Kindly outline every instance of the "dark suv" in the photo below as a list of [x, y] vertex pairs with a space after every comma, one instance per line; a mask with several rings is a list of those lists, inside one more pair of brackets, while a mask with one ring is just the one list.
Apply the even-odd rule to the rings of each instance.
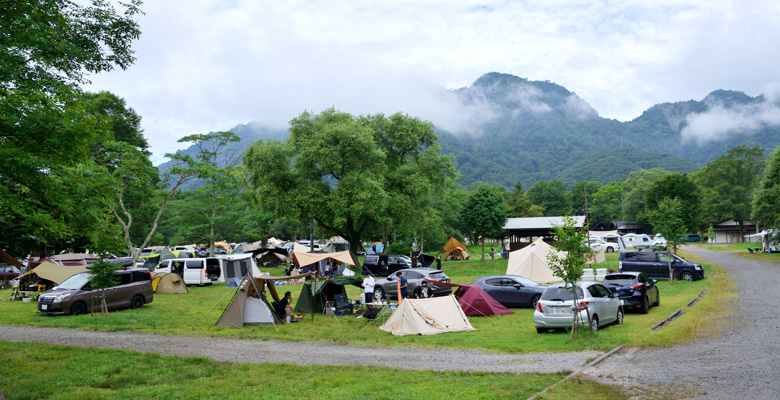
[[619, 272], [643, 272], [648, 277], [652, 279], [669, 279], [669, 261], [673, 270], [675, 279], [689, 281], [703, 279], [705, 275], [700, 264], [687, 261], [676, 255], [665, 251], [647, 251], [634, 250], [630, 251], [621, 251], [619, 259]]
[[[90, 276], [89, 272], [84, 272], [72, 276], [50, 290], [42, 293], [38, 299], [38, 312], [45, 314], [70, 314], [77, 315], [89, 312], [92, 307], [93, 297], [98, 296], [98, 291], [91, 288]], [[108, 310], [122, 308], [141, 308], [144, 304], [153, 302], [153, 291], [151, 281], [151, 272], [145, 268], [126, 268], [115, 272], [119, 278], [117, 285], [105, 289], [106, 303]]]
[[363, 263], [362, 270], [364, 274], [368, 273], [374, 276], [386, 276], [394, 274], [399, 270], [411, 268], [410, 263], [405, 258], [400, 255], [390, 255], [380, 254], [378, 255], [366, 255]]

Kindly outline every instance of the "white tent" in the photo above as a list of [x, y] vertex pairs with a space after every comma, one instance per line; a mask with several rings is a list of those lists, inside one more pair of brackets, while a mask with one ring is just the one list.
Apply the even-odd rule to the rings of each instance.
[[557, 251], [553, 247], [544, 242], [542, 238], [538, 238], [537, 240], [522, 249], [510, 252], [509, 257], [506, 275], [519, 275], [540, 283], [549, 283], [563, 281], [560, 277], [554, 275], [547, 262], [547, 256], [550, 251]]
[[240, 279], [249, 273], [252, 277], [256, 277], [261, 274], [251, 253], [244, 253], [240, 254], [233, 254], [219, 257], [222, 270], [220, 281], [223, 281], [227, 283], [227, 287], [236, 287], [236, 278]]
[[412, 335], [429, 335], [450, 332], [473, 331], [474, 329], [454, 295], [424, 299], [404, 299], [399, 307], [395, 310], [391, 316], [380, 328], [397, 336]]

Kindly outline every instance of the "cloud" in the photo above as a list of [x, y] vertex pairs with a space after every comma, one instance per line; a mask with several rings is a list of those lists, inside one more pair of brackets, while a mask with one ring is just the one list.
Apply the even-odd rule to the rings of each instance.
[[765, 101], [759, 103], [735, 106], [728, 108], [718, 104], [710, 108], [707, 112], [687, 115], [687, 125], [681, 132], [682, 140], [694, 140], [698, 145], [713, 141], [721, 141], [733, 135], [750, 135], [768, 126], [780, 126], [780, 108], [777, 104]]

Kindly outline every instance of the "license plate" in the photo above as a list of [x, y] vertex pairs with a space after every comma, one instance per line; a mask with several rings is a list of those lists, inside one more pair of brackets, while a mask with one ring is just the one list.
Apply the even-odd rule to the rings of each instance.
[[553, 315], [554, 314], [566, 314], [567, 312], [566, 308], [564, 307], [554, 307], [551, 310]]
[[48, 305], [44, 304], [42, 306], [41, 304], [41, 308], [42, 310], [46, 310], [48, 309]]

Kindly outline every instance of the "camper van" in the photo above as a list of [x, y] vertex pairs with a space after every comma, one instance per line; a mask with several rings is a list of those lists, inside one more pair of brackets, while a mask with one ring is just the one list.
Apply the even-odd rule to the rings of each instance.
[[219, 258], [187, 258], [185, 259], [170, 259], [160, 262], [154, 269], [153, 273], [176, 273], [183, 278], [186, 285], [195, 285], [210, 284], [218, 282], [224, 282], [222, 275], [222, 269]]
[[646, 234], [627, 234], [622, 237], [628, 247], [639, 248], [651, 248], [653, 244], [650, 236]]
[[626, 250], [627, 248], [626, 242], [625, 242], [623, 237], [615, 233], [608, 233], [601, 236], [601, 239], [609, 243], [613, 243], [617, 245], [619, 250]]

